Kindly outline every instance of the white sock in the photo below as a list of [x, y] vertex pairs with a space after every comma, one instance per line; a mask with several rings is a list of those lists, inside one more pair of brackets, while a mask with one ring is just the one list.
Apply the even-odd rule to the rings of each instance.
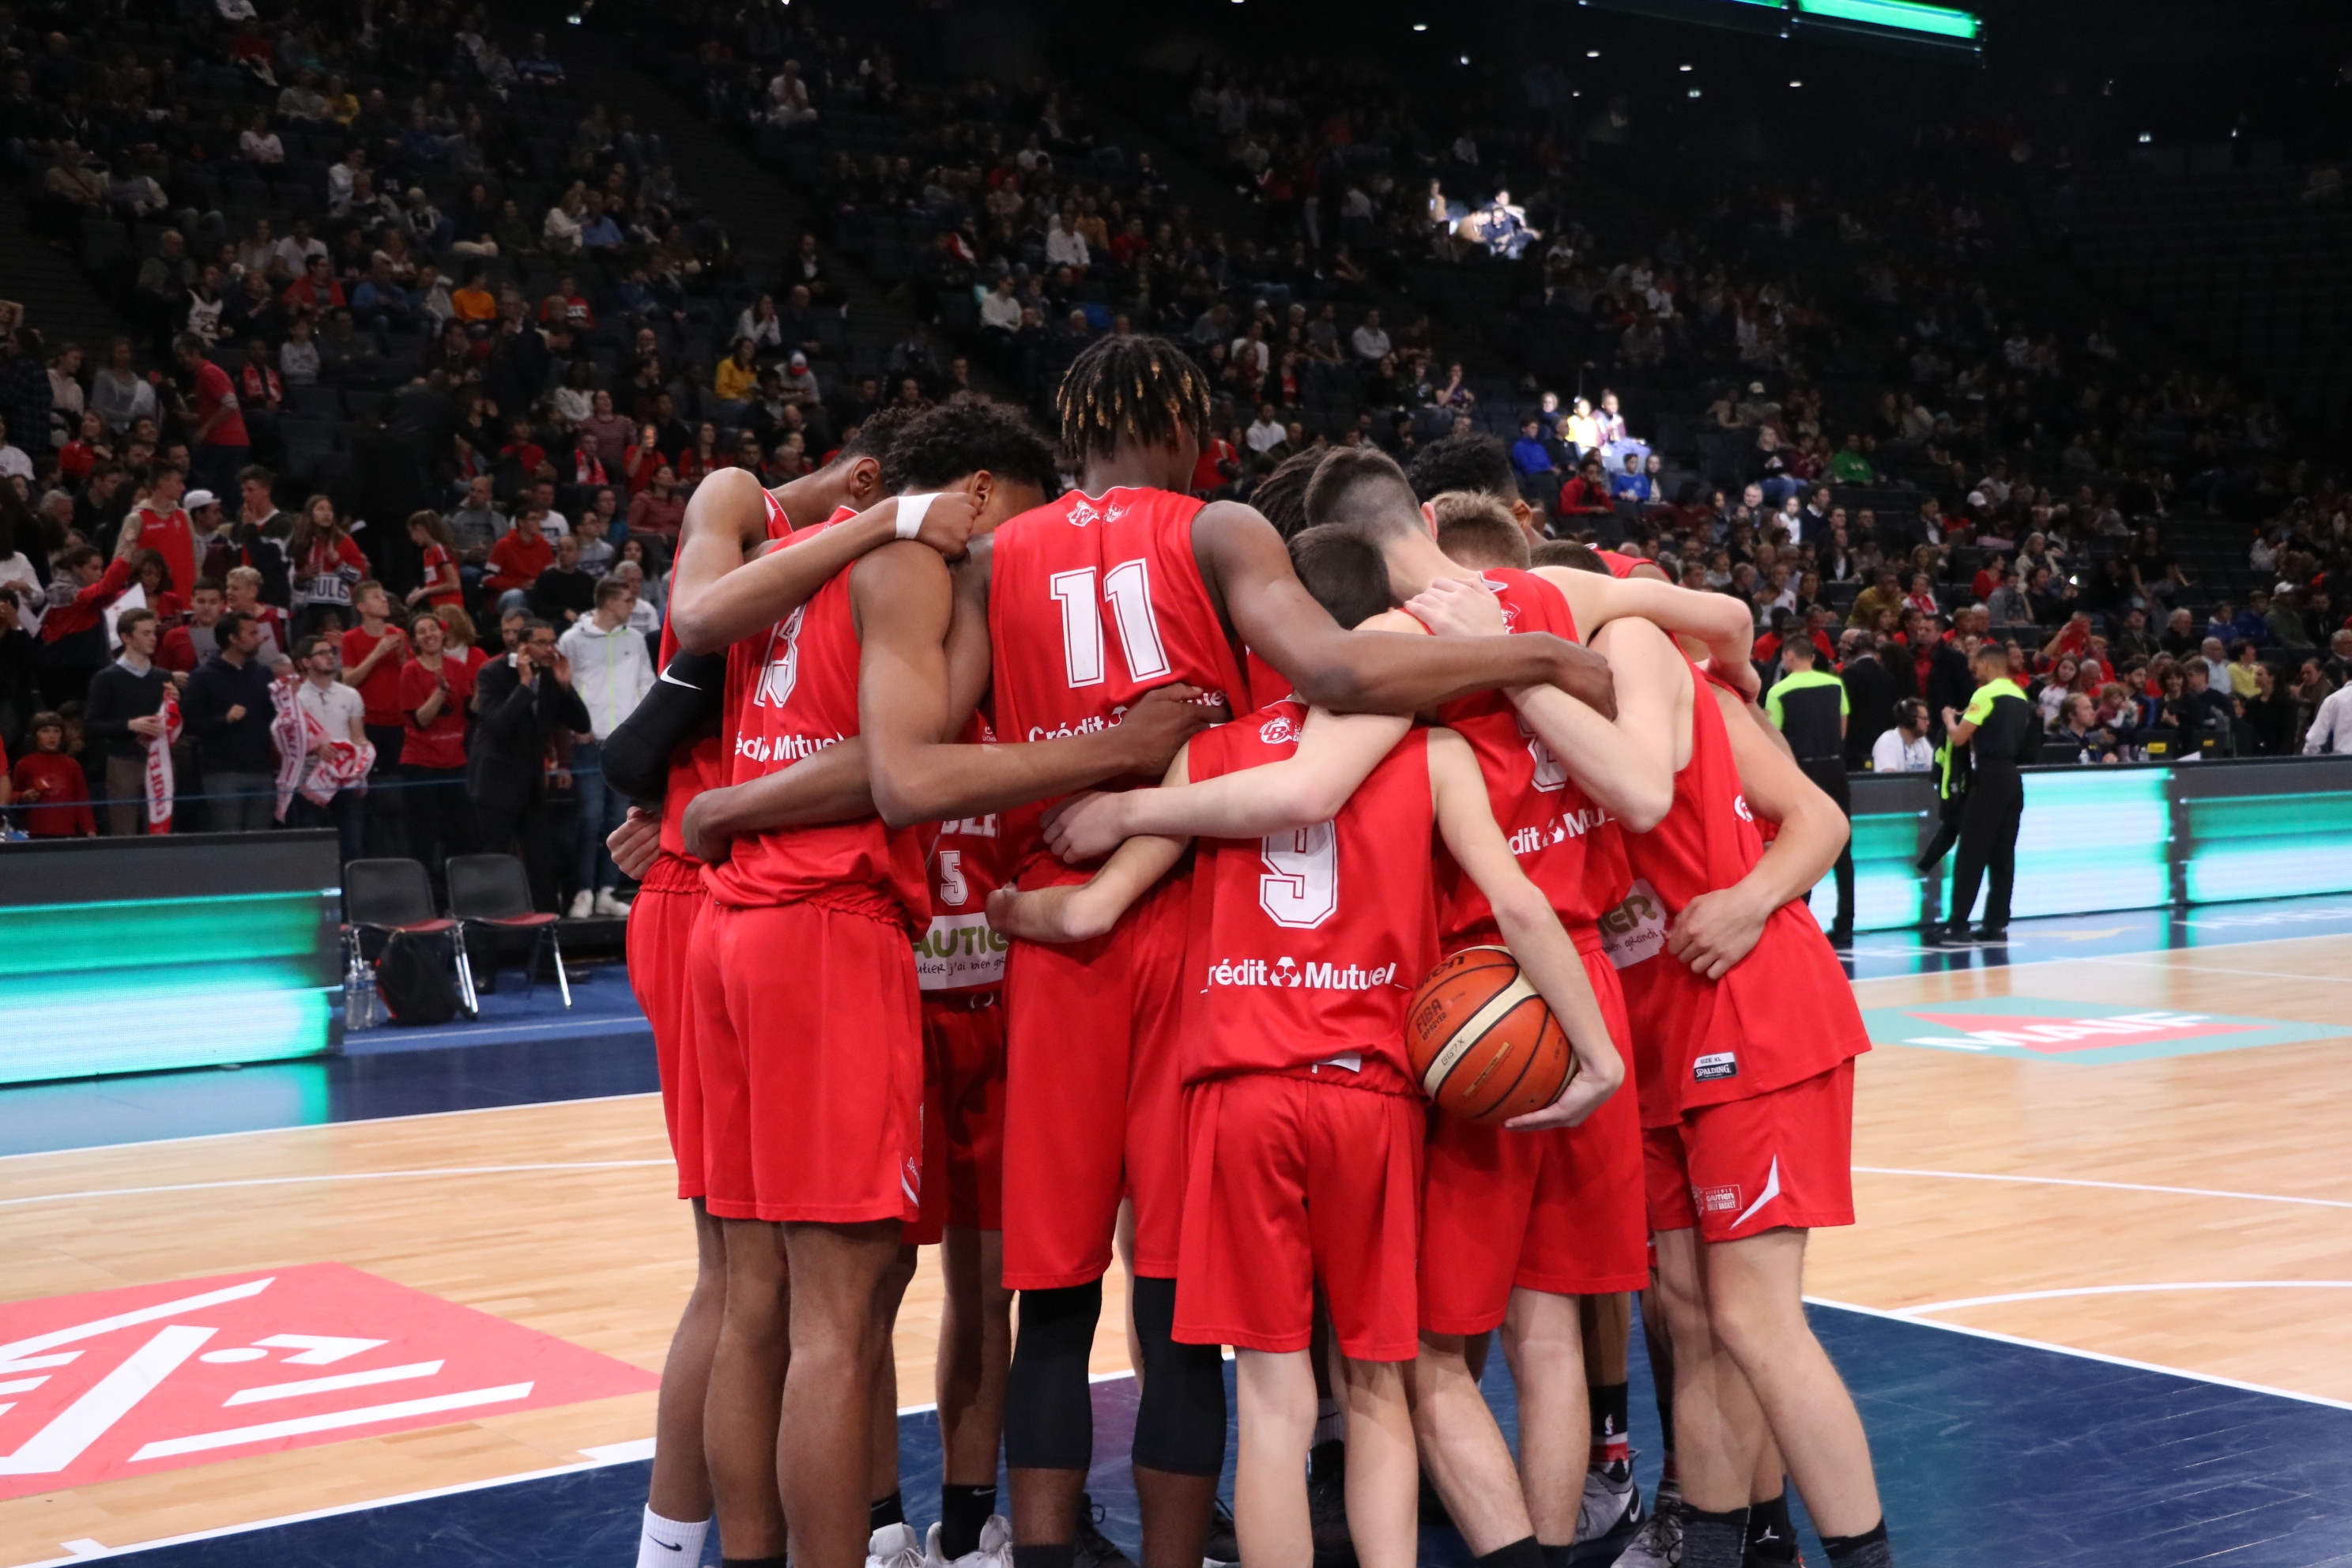
[[1336, 1398], [1318, 1399], [1318, 1415], [1312, 1443], [1318, 1447], [1327, 1442], [1345, 1439], [1345, 1425], [1340, 1404]]
[[699, 1562], [710, 1519], [683, 1523], [660, 1517], [649, 1506], [644, 1511], [636, 1568], [691, 1568]]

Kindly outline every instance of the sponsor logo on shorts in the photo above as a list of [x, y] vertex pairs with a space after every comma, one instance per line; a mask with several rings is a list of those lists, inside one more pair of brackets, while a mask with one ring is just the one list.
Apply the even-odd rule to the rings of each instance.
[[1373, 966], [1311, 962], [1301, 964], [1286, 954], [1276, 960], [1251, 958], [1223, 960], [1210, 965], [1206, 973], [1206, 986], [1287, 987], [1345, 991], [1362, 991], [1396, 985], [1398, 965], [1394, 963]]
[[1693, 1076], [1694, 1082], [1703, 1082], [1734, 1078], [1738, 1076], [1738, 1069], [1736, 1052], [1723, 1052], [1699, 1056], [1694, 1062]]
[[845, 736], [836, 733], [831, 736], [802, 735], [766, 736], [739, 735], [736, 745], [736, 754], [750, 761], [764, 763], [772, 762], [792, 763], [806, 759], [842, 742]]
[[1755, 820], [1752, 811], [1746, 800], [1743, 794], [1735, 794], [1732, 804], [1736, 814], [1744, 821], [1751, 822]]
[[1667, 910], [1653, 887], [1644, 879], [1636, 879], [1624, 901], [1602, 915], [1598, 923], [1603, 949], [1613, 968], [1621, 970], [1652, 958], [1664, 950]]
[[1509, 847], [1516, 856], [1526, 857], [1599, 830], [1610, 819], [1606, 812], [1597, 805], [1561, 814], [1550, 822], [1520, 828], [1510, 835]]
[[924, 990], [952, 990], [998, 983], [1003, 979], [1009, 939], [988, 925], [984, 913], [933, 917], [926, 931], [913, 940], [919, 987]]
[[1692, 1188], [1695, 1205], [1700, 1213], [1738, 1213], [1741, 1208], [1742, 1188], [1736, 1184], [1703, 1188]]

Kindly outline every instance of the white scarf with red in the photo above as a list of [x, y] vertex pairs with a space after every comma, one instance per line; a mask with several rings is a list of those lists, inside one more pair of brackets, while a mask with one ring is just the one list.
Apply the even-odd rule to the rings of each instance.
[[323, 807], [343, 788], [354, 788], [363, 793], [376, 756], [373, 744], [333, 737], [299, 702], [299, 678], [290, 678], [276, 681], [272, 692], [275, 707], [271, 734], [278, 756], [275, 818], [284, 822], [296, 794]]
[[148, 741], [143, 777], [148, 832], [152, 835], [166, 835], [173, 829], [175, 780], [171, 747], [184, 732], [176, 688], [166, 679], [158, 717], [163, 721], [163, 731]]

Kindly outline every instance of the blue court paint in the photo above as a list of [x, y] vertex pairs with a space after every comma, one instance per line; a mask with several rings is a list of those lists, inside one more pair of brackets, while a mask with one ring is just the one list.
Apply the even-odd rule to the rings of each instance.
[[[2342, 1568], [2352, 1563], [2352, 1412], [1828, 1307], [1812, 1309], [1814, 1327], [1854, 1393], [1870, 1436], [1893, 1538], [1905, 1568], [1982, 1568], [1995, 1563], [2064, 1568], [2165, 1568], [2219, 1561], [2236, 1568]], [[240, 1568], [258, 1561], [297, 1568], [501, 1568], [626, 1563], [633, 1551], [650, 1466], [640, 1461], [131, 1553], [155, 1568]], [[1097, 1463], [1088, 1483], [1112, 1538], [1135, 1550], [1136, 1508], [1124, 1458], [1135, 1399], [1131, 1379], [1095, 1384]], [[939, 1453], [935, 1418], [925, 1413], [901, 1417], [902, 1482], [909, 1520], [922, 1531], [936, 1518]], [[1649, 1373], [1639, 1331], [1633, 1336], [1632, 1427], [1645, 1498], [1659, 1473]], [[1462, 1568], [1469, 1556], [1452, 1531], [1424, 1528], [1421, 1562]], [[1516, 1407], [1499, 1354], [1490, 1363], [1487, 1386], [1506, 1431], [1516, 1433]]]

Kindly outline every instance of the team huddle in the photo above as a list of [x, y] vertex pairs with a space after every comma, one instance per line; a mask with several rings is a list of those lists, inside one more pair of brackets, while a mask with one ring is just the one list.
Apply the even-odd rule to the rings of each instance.
[[[1244, 504], [1187, 495], [1211, 394], [1189, 359], [1157, 339], [1114, 335], [1078, 357], [1057, 398], [1075, 490], [1018, 412], [975, 398], [870, 419], [824, 468], [772, 493], [732, 469], [698, 489], [679, 540], [659, 688], [605, 749], [607, 772], [644, 801], [612, 846], [643, 887], [628, 924], [630, 973], [654, 1027], [681, 1196], [696, 1201], [700, 1271], [666, 1367], [640, 1563], [696, 1562], [714, 1511], [728, 1563], [1062, 1568], [1118, 1560], [1091, 1523], [1089, 1358], [1113, 1261], [1127, 1267], [1143, 1568], [1412, 1563], [1425, 1486], [1487, 1568], [1561, 1568], [1574, 1561], [1716, 1568], [1798, 1561], [1783, 1475], [1844, 1568], [1892, 1563], [1860, 1418], [1801, 1310], [1807, 1232], [1849, 1223], [1853, 1058], [1868, 1047], [1843, 974], [1803, 900], [1843, 847], [1846, 825], [1757, 710], [1747, 608], [1583, 550], [1538, 565], [1507, 496], [1456, 489], [1424, 501], [1387, 456], [1344, 447], [1295, 475], [1292, 529]], [[940, 1522], [920, 1542], [900, 1507], [892, 1329], [920, 1246], [940, 1245]], [[1557, 1098], [1459, 1115], [1429, 1099], [1509, 1005], [1546, 1007], [1574, 1066]], [[1407, 1006], [1426, 974], [1469, 949], [1517, 981], [1441, 1029], [1457, 1044], [1433, 1067], [1407, 1051]], [[1625, 1394], [1631, 1293], [1643, 1290], [1667, 1481], [1647, 1510], [1632, 1480]], [[1478, 1385], [1496, 1339], [1517, 1386], [1516, 1458]], [[1233, 1347], [1240, 1443], [1231, 1519], [1216, 1498], [1227, 1440], [1223, 1347]]]

